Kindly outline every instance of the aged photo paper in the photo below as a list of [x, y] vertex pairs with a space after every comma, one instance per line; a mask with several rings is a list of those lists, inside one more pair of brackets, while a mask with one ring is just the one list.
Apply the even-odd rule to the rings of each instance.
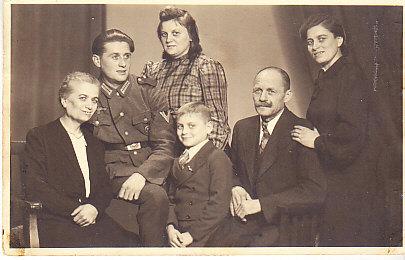
[[[405, 253], [403, 245], [403, 174], [402, 170], [403, 136], [403, 36], [403, 1], [359, 1], [283, 1], [261, 0], [180, 1], [90, 0], [4, 0], [3, 6], [3, 112], [2, 167], [3, 171], [2, 208], [2, 238], [3, 254], [15, 256], [52, 255], [142, 256], [147, 255], [172, 256], [281, 255], [400, 255]], [[380, 135], [386, 148], [377, 147], [379, 161], [373, 164], [379, 173], [378, 182], [374, 188], [379, 200], [365, 209], [369, 221], [381, 215], [381, 227], [370, 226], [370, 230], [382, 229], [386, 243], [380, 247], [307, 247], [183, 248], [68, 248], [62, 249], [22, 248], [22, 241], [27, 239], [23, 234], [23, 226], [27, 224], [27, 214], [15, 200], [25, 198], [20, 173], [18, 153], [22, 151], [28, 130], [56, 119], [64, 113], [58, 99], [58, 86], [68, 72], [83, 71], [98, 76], [98, 69], [93, 63], [91, 57], [91, 43], [100, 32], [107, 29], [116, 28], [128, 34], [135, 41], [135, 50], [132, 56], [130, 73], [140, 76], [148, 62], [162, 61], [162, 46], [157, 36], [156, 29], [159, 22], [159, 11], [170, 4], [188, 11], [196, 20], [203, 53], [221, 63], [225, 70], [227, 85], [228, 122], [231, 130], [237, 121], [257, 114], [252, 99], [253, 78], [260, 69], [270, 66], [277, 66], [287, 71], [291, 79], [292, 98], [286, 105], [297, 116], [305, 118], [313, 91], [313, 84], [318, 75], [319, 67], [307, 54], [307, 42], [300, 40], [299, 27], [313, 13], [324, 12], [334, 15], [344, 23], [350, 54], [354, 56], [364, 71], [378, 112], [372, 125], [374, 136]], [[133, 232], [137, 229], [135, 216], [117, 213], [119, 205], [110, 207], [107, 211], [114, 219], [119, 219], [126, 230]], [[379, 212], [378, 205], [384, 210]]]

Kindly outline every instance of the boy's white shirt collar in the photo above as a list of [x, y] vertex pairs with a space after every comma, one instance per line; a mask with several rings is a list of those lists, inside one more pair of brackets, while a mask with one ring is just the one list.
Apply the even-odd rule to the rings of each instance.
[[209, 140], [207, 139], [194, 146], [186, 149], [184, 150], [188, 150], [189, 156], [189, 158], [187, 162], [186, 163], [190, 161], [199, 151]]
[[[267, 127], [268, 131], [270, 134], [271, 135], [275, 127], [275, 126], [280, 118], [284, 110], [284, 107], [276, 116], [267, 123]], [[260, 116], [260, 138], [259, 145], [263, 135], [263, 130], [261, 126], [262, 124], [262, 119]]]

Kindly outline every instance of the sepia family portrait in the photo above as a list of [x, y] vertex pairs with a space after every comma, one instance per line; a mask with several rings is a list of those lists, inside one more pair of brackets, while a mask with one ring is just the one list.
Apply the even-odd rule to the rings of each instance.
[[402, 113], [403, 61], [403, 6], [399, 3], [372, 5], [295, 5], [283, 3], [232, 3], [227, 1], [209, 4], [120, 2], [112, 3], [54, 1], [33, 3], [6, 1], [4, 7], [3, 174], [3, 250], [10, 255], [73, 254], [149, 254], [152, 247], [164, 254], [242, 254], [259, 252], [266, 254], [293, 247], [298, 252], [322, 253], [353, 252], [399, 253], [403, 246], [403, 117]]

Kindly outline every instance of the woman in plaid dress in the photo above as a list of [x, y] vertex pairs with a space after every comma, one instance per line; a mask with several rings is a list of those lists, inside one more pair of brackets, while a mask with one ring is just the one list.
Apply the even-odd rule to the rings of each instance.
[[227, 83], [224, 70], [221, 64], [202, 53], [202, 49], [199, 43], [198, 29], [195, 21], [191, 15], [186, 11], [173, 7], [167, 7], [159, 13], [160, 22], [157, 29], [157, 33], [163, 48], [163, 60], [159, 62], [148, 62], [145, 66], [143, 72], [144, 76], [157, 79], [157, 85], [163, 92], [167, 96], [169, 105], [174, 112], [185, 103], [196, 101], [201, 101], [210, 109], [212, 121], [214, 125], [210, 138], [216, 147], [223, 149], [227, 148], [230, 131], [228, 123], [227, 88]]

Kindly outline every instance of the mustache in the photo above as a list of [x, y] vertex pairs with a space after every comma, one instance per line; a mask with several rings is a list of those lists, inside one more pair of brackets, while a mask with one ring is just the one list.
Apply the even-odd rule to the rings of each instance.
[[256, 107], [267, 107], [271, 108], [272, 107], [272, 103], [257, 102], [255, 104]]

